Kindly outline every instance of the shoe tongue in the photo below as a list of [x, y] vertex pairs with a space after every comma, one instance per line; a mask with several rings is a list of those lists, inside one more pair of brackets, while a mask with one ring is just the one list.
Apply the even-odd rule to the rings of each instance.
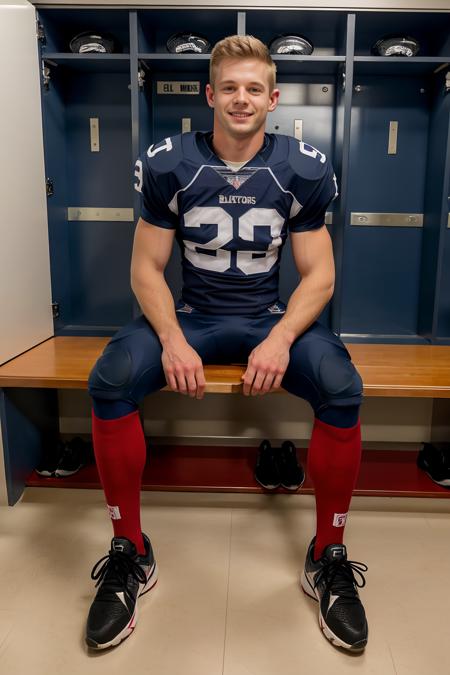
[[324, 551], [324, 556], [330, 561], [341, 559], [347, 559], [347, 553], [346, 548], [344, 544], [331, 544], [326, 547]]
[[136, 548], [133, 542], [126, 538], [114, 537], [111, 542], [111, 550], [124, 553], [129, 556], [135, 557], [137, 553]]

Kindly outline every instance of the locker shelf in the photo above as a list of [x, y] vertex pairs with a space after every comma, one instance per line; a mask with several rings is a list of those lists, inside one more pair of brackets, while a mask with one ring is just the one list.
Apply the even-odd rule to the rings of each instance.
[[424, 75], [430, 75], [442, 67], [450, 64], [450, 56], [446, 57], [394, 57], [372, 56], [355, 56], [355, 74], [386, 75], [403, 75], [407, 76]]
[[[257, 452], [257, 447], [197, 446], [156, 446], [149, 444], [149, 460], [144, 470], [142, 490], [210, 492], [238, 492], [261, 493], [267, 492], [256, 483], [253, 474]], [[416, 452], [397, 450], [365, 450], [363, 454], [361, 468], [354, 496], [386, 496], [450, 498], [450, 490], [434, 483], [427, 475], [416, 466]], [[101, 489], [96, 465], [90, 464], [72, 476], [65, 478], [44, 478], [32, 471], [26, 482], [27, 487], [56, 487]], [[313, 494], [313, 488], [308, 476], [303, 487], [294, 495]], [[306, 449], [301, 449], [298, 455], [306, 468]], [[276, 492], [287, 493], [280, 487]]]
[[80, 54], [62, 53], [58, 52], [54, 53], [47, 53], [43, 52], [43, 59], [51, 66], [52, 62], [58, 66], [63, 66], [73, 71], [84, 72], [95, 72], [116, 73], [129, 71], [130, 67], [130, 56], [127, 54]]
[[182, 54], [148, 53], [143, 53], [138, 55], [139, 60], [147, 64], [151, 71], [185, 73], [202, 71], [207, 72], [209, 68], [210, 54]]
[[273, 59], [277, 66], [277, 74], [297, 74], [328, 75], [337, 73], [340, 65], [345, 63], [345, 56], [309, 56], [273, 55]]

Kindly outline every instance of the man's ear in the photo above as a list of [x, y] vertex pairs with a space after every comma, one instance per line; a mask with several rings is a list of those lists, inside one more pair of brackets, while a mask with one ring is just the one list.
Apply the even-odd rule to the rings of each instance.
[[209, 107], [214, 108], [214, 91], [212, 86], [208, 83], [206, 86], [206, 96]]
[[274, 89], [270, 95], [268, 112], [269, 111], [270, 112], [274, 111], [277, 106], [279, 101], [280, 91], [279, 89]]

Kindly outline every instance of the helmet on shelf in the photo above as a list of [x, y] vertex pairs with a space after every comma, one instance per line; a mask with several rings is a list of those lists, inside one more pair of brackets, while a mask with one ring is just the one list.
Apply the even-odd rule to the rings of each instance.
[[178, 33], [171, 35], [168, 39], [166, 44], [168, 52], [177, 54], [182, 53], [191, 53], [196, 54], [209, 53], [211, 48], [209, 41], [204, 36], [188, 32], [178, 32]]
[[70, 42], [70, 50], [74, 53], [78, 54], [89, 53], [112, 53], [115, 49], [115, 40], [111, 35], [103, 33], [91, 31], [86, 31], [75, 36]]
[[387, 56], [413, 57], [418, 54], [420, 47], [419, 41], [412, 37], [399, 35], [388, 35], [378, 40], [372, 47], [372, 53], [376, 55]]
[[301, 35], [293, 34], [285, 35], [274, 37], [269, 44], [269, 49], [271, 54], [281, 55], [285, 54], [290, 55], [309, 55], [313, 53], [314, 48], [311, 42]]

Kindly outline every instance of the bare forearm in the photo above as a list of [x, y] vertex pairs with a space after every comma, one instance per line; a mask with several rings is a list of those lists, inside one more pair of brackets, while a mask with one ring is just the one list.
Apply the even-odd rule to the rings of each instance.
[[176, 315], [173, 297], [162, 273], [155, 271], [146, 274], [145, 279], [132, 277], [132, 289], [143, 312], [157, 334], [163, 346], [170, 339], [174, 337], [182, 337], [183, 335]]
[[307, 330], [312, 323], [317, 319], [333, 295], [333, 285], [327, 283], [326, 285], [315, 276], [311, 275], [303, 279], [292, 294], [288, 303], [285, 315], [271, 331], [271, 335], [282, 338], [287, 344], [290, 347], [297, 337]]

